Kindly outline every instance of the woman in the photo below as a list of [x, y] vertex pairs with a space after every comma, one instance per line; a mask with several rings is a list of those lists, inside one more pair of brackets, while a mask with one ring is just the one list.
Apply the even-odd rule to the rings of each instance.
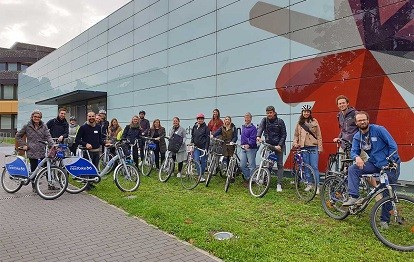
[[[21, 130], [16, 133], [16, 138], [18, 145], [23, 147], [23, 150], [27, 151], [27, 157], [29, 158], [31, 173], [35, 170], [40, 160], [44, 158], [46, 150], [44, 144], [38, 141], [48, 141], [49, 145], [53, 145], [53, 141], [50, 133], [47, 127], [41, 119], [43, 114], [38, 110], [34, 110], [31, 115], [31, 119], [28, 123], [23, 126]], [[35, 189], [34, 181], [32, 181], [33, 192], [36, 192]], [[22, 138], [26, 137], [26, 139]]]
[[180, 125], [180, 120], [178, 117], [174, 117], [173, 120], [173, 125], [169, 133], [169, 135], [170, 139], [173, 135], [173, 134], [177, 134], [183, 138], [182, 144], [180, 148], [176, 154], [173, 154], [172, 158], [173, 158], [176, 163], [178, 163], [178, 170], [177, 177], [181, 177], [182, 167], [183, 169], [183, 164], [187, 159], [186, 142], [185, 144], [186, 138], [186, 130], [182, 127]]
[[220, 118], [220, 112], [217, 108], [213, 110], [213, 115], [211, 120], [209, 121], [208, 125], [209, 131], [210, 129], [211, 134], [214, 134], [219, 128], [223, 126], [224, 123], [223, 122]]
[[[135, 143], [135, 140], [140, 139], [140, 132], [139, 117], [135, 115], [136, 116], [133, 116], [131, 121], [129, 125], [126, 126], [124, 131], [123, 132], [122, 139], [128, 139], [131, 143]], [[137, 142], [134, 146], [132, 151], [133, 159], [137, 167], [139, 167], [138, 164], [138, 144]]]
[[[308, 150], [309, 153], [303, 153], [303, 161], [308, 164], [312, 167], [315, 173], [316, 178], [317, 194], [319, 194], [319, 176], [318, 163], [319, 153], [323, 151], [321, 130], [317, 120], [311, 116], [311, 105], [303, 105], [301, 115], [295, 129], [293, 144], [294, 147]], [[313, 187], [313, 181], [308, 181], [310, 182], [304, 191], [310, 191]]]
[[[195, 148], [194, 153], [194, 160], [199, 162], [201, 166], [201, 175], [203, 176], [204, 173], [206, 168], [206, 155], [200, 157], [203, 153], [200, 149], [208, 150], [210, 139], [210, 131], [205, 122], [204, 123], [205, 118], [204, 114], [200, 113], [196, 116], [197, 121], [193, 126], [191, 134], [192, 134], [191, 141], [197, 148]], [[201, 176], [200, 181], [200, 182], [204, 182], [206, 178], [202, 177]]]
[[165, 157], [165, 153], [167, 149], [165, 139], [166, 132], [164, 127], [161, 126], [160, 121], [159, 119], [155, 119], [151, 128], [150, 129], [150, 137], [154, 138], [155, 140], [156, 148], [154, 151], [156, 168], [159, 169], [160, 165], [160, 155], [161, 157], [161, 163], [164, 161]]
[[240, 167], [242, 171], [245, 180], [244, 185], [246, 188], [248, 185], [248, 181], [253, 173], [253, 172], [256, 167], [256, 155], [258, 147], [257, 148], [256, 140], [257, 134], [257, 130], [256, 126], [252, 122], [252, 117], [251, 113], [247, 112], [244, 116], [245, 123], [242, 127], [241, 136], [241, 146], [243, 149], [240, 155]]
[[[120, 127], [117, 119], [115, 118], [113, 118], [110, 123], [107, 130], [107, 142], [112, 143], [110, 144], [115, 144], [116, 141], [119, 133], [122, 132], [122, 128]], [[115, 149], [113, 146], [110, 151], [114, 156], [115, 153]]]
[[76, 135], [79, 128], [80, 127], [78, 123], [77, 125], [77, 121], [75, 117], [71, 115], [70, 119], [69, 126], [68, 145], [70, 150], [73, 155], [76, 155], [77, 144], [75, 142]]
[[[224, 119], [224, 125], [213, 133], [213, 137], [221, 137], [225, 144], [234, 143], [236, 142], [238, 138], [237, 135], [237, 131], [235, 126], [231, 121], [231, 117], [227, 115]], [[235, 149], [234, 146], [229, 145], [225, 145], [223, 155], [226, 159], [228, 165], [229, 161], [233, 154]]]

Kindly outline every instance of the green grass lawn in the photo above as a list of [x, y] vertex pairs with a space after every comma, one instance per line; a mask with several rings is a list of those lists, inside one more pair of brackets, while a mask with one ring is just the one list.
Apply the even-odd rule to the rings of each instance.
[[[262, 198], [253, 198], [243, 186], [240, 176], [236, 179], [236, 183], [231, 185], [228, 193], [224, 192], [224, 179], [218, 176], [213, 177], [209, 187], [201, 184], [191, 191], [182, 189], [179, 179], [173, 177], [166, 183], [158, 182], [158, 175], [153, 171], [150, 177], [141, 177], [141, 185], [135, 193], [121, 193], [110, 177], [102, 181], [91, 193], [113, 205], [117, 206], [134, 216], [141, 218], [149, 223], [226, 261], [374, 261], [413, 261], [414, 254], [394, 251], [384, 246], [374, 235], [369, 224], [370, 207], [361, 216], [350, 216], [341, 222], [330, 218], [323, 212], [318, 195], [311, 203], [305, 204], [297, 199], [293, 185], [286, 180], [282, 192], [277, 194], [274, 176], [270, 191]], [[218, 231], [230, 231], [236, 236], [230, 240], [218, 241], [211, 236]], [[135, 195], [136, 198], [127, 199], [127, 195]]]

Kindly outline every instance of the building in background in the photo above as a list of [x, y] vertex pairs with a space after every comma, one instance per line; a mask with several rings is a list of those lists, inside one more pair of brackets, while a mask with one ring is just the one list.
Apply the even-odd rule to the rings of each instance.
[[202, 112], [209, 118], [214, 108], [219, 108], [222, 116], [230, 115], [237, 127], [242, 126], [245, 112], [252, 112], [254, 124], [258, 124], [265, 113], [266, 106], [275, 105], [278, 114], [285, 122], [288, 129], [286, 167], [291, 165], [291, 141], [303, 104], [312, 104], [312, 113], [321, 125], [325, 150], [320, 157], [320, 171], [324, 171], [329, 154], [337, 151], [332, 139], [338, 135], [336, 97], [341, 94], [349, 97], [352, 106], [369, 112], [371, 123], [386, 126], [398, 144], [402, 163], [400, 180], [414, 181], [414, 67], [413, 8], [412, 1], [337, 0], [333, 1], [309, 0], [305, 1], [289, 0], [230, 0], [211, 1], [201, 0], [136, 0], [130, 2], [29, 68], [20, 75], [18, 128], [26, 121], [33, 108], [41, 108], [45, 119], [56, 117], [57, 106], [67, 106], [70, 115], [76, 115], [82, 124], [88, 110], [107, 109], [109, 120], [116, 116], [123, 127], [142, 109], [150, 121], [159, 118], [162, 125], [169, 129], [174, 116], [180, 117], [182, 126], [188, 127], [194, 125], [196, 113]]
[[16, 42], [11, 48], [0, 48], [0, 125], [0, 136], [14, 136], [17, 126], [18, 100], [18, 74], [22, 71], [26, 70], [29, 66], [38, 61], [56, 49], [47, 47]]

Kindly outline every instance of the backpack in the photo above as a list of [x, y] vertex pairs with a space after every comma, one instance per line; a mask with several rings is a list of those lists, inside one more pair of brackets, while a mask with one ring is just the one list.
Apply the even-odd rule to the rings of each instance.
[[170, 151], [174, 153], [178, 153], [179, 149], [180, 149], [182, 144], [183, 144], [183, 137], [175, 133], [172, 133], [174, 134], [170, 137], [168, 145], [168, 151]]

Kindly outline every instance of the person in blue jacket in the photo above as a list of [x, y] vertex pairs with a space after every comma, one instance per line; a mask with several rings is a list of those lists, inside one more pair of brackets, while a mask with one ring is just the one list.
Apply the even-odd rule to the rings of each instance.
[[[369, 114], [363, 111], [360, 111], [355, 113], [355, 121], [359, 129], [359, 130], [353, 137], [351, 153], [351, 157], [356, 162], [348, 170], [348, 185], [350, 198], [345, 203], [344, 201], [343, 206], [351, 206], [358, 202], [359, 195], [359, 183], [361, 175], [366, 174], [379, 173], [382, 167], [388, 165], [386, 158], [398, 149], [395, 141], [385, 127], [373, 124], [369, 124]], [[399, 176], [399, 167], [400, 161], [398, 153], [394, 153], [392, 157], [398, 164], [398, 167], [388, 173], [388, 177], [390, 184], [396, 184]], [[389, 222], [390, 215], [388, 211], [390, 207], [385, 206], [385, 210], [382, 210], [381, 221], [386, 227]], [[368, 155], [368, 159], [365, 163], [360, 156], [361, 150], [364, 150]], [[388, 192], [386, 189], [383, 193], [384, 196], [388, 196]]]

